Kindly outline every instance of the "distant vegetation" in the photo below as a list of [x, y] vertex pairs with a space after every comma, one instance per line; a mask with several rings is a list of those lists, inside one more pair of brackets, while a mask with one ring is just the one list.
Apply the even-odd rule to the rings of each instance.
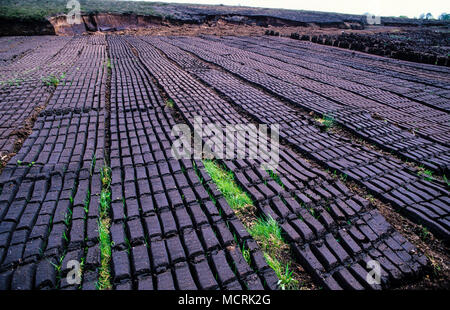
[[[435, 19], [431, 13], [423, 13], [419, 15], [419, 19], [423, 19], [428, 20]], [[438, 18], [440, 20], [450, 20], [450, 14], [446, 13], [442, 13]]]
[[450, 14], [448, 13], [443, 13], [439, 16], [439, 20], [450, 20]]
[[[68, 0], [2, 0], [0, 3], [0, 18], [28, 20], [42, 20], [49, 16], [68, 13], [70, 11], [66, 7]], [[154, 8], [159, 6], [163, 6], [163, 3], [149, 2], [122, 1], [112, 0], [78, 0], [80, 3], [82, 13], [87, 13], [85, 14], [102, 12], [117, 13], [130, 13], [132, 12], [145, 15], [159, 15]]]
[[423, 13], [419, 15], [419, 19], [424, 19], [428, 20], [430, 19], [434, 19], [433, 15], [430, 13]]
[[[69, 0], [0, 0], [0, 19], [23, 20], [34, 21], [41, 21], [51, 16], [68, 13], [70, 9], [66, 7]], [[170, 14], [166, 13], [160, 8], [169, 4], [161, 2], [139, 1], [99, 0], [78, 0], [80, 4], [82, 14], [109, 13], [132, 13], [144, 15], [156, 15], [168, 17]], [[419, 16], [419, 19], [427, 19], [425, 20], [435, 19], [431, 13], [424, 13]], [[443, 13], [437, 18], [441, 20], [450, 20], [450, 14]], [[171, 7], [178, 5], [176, 4], [170, 4]], [[400, 16], [400, 18], [408, 18], [405, 16]], [[195, 0], [191, 1], [195, 4]]]

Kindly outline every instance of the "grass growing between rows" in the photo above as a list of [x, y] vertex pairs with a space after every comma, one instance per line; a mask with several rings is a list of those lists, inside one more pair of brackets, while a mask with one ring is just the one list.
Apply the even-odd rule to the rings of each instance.
[[54, 86], [52, 87], [56, 87], [60, 84], [65, 85], [66, 80], [65, 82], [66, 74], [64, 73], [63, 72], [60, 76], [54, 75], [53, 74], [46, 77], [42, 77], [41, 79], [45, 86], [49, 87]]
[[324, 126], [326, 131], [330, 130], [331, 128], [335, 126], [335, 119], [333, 115], [331, 114], [324, 114], [322, 118], [318, 117], [315, 118], [315, 120]]
[[279, 285], [282, 290], [299, 290], [299, 283], [293, 276], [293, 272], [289, 270], [289, 263], [282, 263], [285, 259], [282, 255], [290, 250], [284, 240], [281, 233], [281, 229], [278, 224], [273, 218], [269, 217], [270, 218], [261, 218], [252, 226], [248, 230], [250, 234], [261, 247], [265, 258], [268, 264], [275, 272], [279, 280]]
[[421, 166], [420, 168], [419, 166], [418, 176], [420, 176], [424, 178], [424, 179], [428, 181], [432, 181], [434, 180], [433, 176], [433, 172], [431, 170], [423, 168], [423, 166]]
[[101, 265], [99, 269], [99, 278], [97, 284], [97, 288], [100, 290], [105, 290], [112, 289], [110, 264], [111, 260], [111, 246], [110, 229], [111, 221], [109, 216], [111, 203], [111, 192], [110, 188], [111, 180], [111, 171], [109, 167], [103, 165], [101, 172], [102, 190], [100, 196], [100, 214], [98, 232], [99, 230], [99, 240], [101, 256]]
[[281, 179], [274, 171], [270, 170], [266, 170], [266, 171], [274, 181], [278, 184], [279, 184], [283, 189], [285, 185], [283, 183]]
[[233, 210], [241, 210], [253, 205], [253, 203], [249, 196], [238, 187], [234, 180], [234, 176], [231, 171], [227, 171], [218, 166], [214, 162], [206, 159], [203, 163], [206, 170], [213, 180], [222, 194], [230, 205]]
[[168, 99], [167, 101], [166, 99], [166, 103], [165, 101], [167, 107], [171, 109], [173, 109], [175, 106], [175, 104], [173, 100], [172, 99]]
[[[282, 236], [281, 229], [276, 221], [271, 218], [257, 218], [254, 210], [255, 208], [251, 199], [235, 182], [233, 173], [224, 169], [211, 160], [204, 160], [203, 163], [206, 170], [237, 216], [243, 223], [249, 233], [260, 247], [268, 264], [275, 272], [279, 280], [278, 284], [282, 290], [294, 290], [299, 289], [299, 281], [294, 278], [294, 273], [289, 270], [289, 247], [285, 242]], [[242, 250], [244, 258], [249, 264], [251, 261], [249, 252], [243, 245]]]

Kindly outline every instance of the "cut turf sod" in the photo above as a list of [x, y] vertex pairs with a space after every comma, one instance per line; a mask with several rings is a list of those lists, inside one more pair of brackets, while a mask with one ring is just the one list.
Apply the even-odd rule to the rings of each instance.
[[[259, 245], [269, 266], [274, 270], [279, 280], [279, 285], [282, 290], [294, 290], [299, 289], [299, 282], [295, 277], [294, 273], [289, 270], [290, 263], [289, 252], [289, 247], [282, 238], [281, 230], [277, 222], [271, 218], [257, 218], [255, 208], [251, 199], [234, 181], [234, 174], [230, 171], [225, 170], [213, 161], [204, 159], [203, 163], [206, 170], [237, 216], [243, 223], [249, 233], [252, 237]], [[245, 248], [243, 254], [245, 259]]]

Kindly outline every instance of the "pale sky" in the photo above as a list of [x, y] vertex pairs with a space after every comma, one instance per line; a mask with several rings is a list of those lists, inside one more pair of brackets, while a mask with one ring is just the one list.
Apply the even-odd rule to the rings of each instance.
[[410, 17], [417, 17], [422, 13], [426, 13], [431, 12], [436, 19], [442, 12], [450, 13], [450, 2], [443, 0], [423, 0], [419, 1], [415, 0], [327, 0], [233, 0], [180, 0], [172, 1], [161, 0], [162, 2], [183, 3], [210, 4], [239, 5], [245, 6], [274, 8], [297, 9], [356, 14], [363, 14], [367, 12], [377, 15], [386, 16], [398, 16], [402, 15]]

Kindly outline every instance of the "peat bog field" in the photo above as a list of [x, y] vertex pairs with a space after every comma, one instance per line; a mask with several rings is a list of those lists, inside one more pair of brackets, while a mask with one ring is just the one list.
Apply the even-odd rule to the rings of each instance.
[[[450, 68], [381, 57], [311, 42], [271, 36], [247, 37], [201, 35], [197, 37], [98, 34], [81, 36], [0, 37], [0, 290], [19, 289], [221, 289], [225, 290], [449, 288], [450, 192]], [[194, 129], [196, 116], [201, 116], [205, 123], [226, 124], [278, 124], [280, 144], [277, 171], [262, 170], [258, 159], [175, 159], [170, 151], [175, 140], [171, 129], [180, 122]], [[366, 280], [376, 263], [379, 281]]]

